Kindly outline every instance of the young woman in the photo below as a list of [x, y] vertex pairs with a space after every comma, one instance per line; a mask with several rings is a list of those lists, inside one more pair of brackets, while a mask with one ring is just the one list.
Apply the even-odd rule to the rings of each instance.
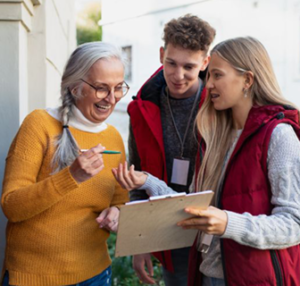
[[[300, 172], [299, 113], [295, 106], [283, 98], [276, 80], [268, 54], [262, 44], [253, 37], [230, 39], [215, 46], [211, 53], [211, 59], [208, 70], [207, 87], [208, 93], [202, 108], [199, 112], [196, 121], [201, 138], [199, 162], [195, 178], [196, 192], [210, 189], [215, 192], [213, 206], [201, 211], [191, 208], [186, 209], [193, 217], [177, 224], [185, 229], [198, 229], [204, 233], [213, 235], [211, 242], [207, 238], [208, 252], [200, 252], [203, 241], [197, 239], [190, 256], [190, 266], [189, 285], [224, 285], [267, 286], [276, 285], [295, 286], [300, 285]], [[113, 172], [122, 185], [128, 189], [139, 187], [146, 189], [149, 195], [159, 195], [173, 191], [164, 184], [148, 174], [135, 172], [133, 166], [127, 171], [125, 166], [121, 166]]]
[[[60, 108], [41, 110], [35, 110], [25, 118], [10, 148], [7, 158], [3, 185], [2, 206], [4, 213], [8, 219], [6, 240], [7, 244], [3, 271], [4, 277], [2, 285], [34, 285], [38, 286], [71, 285], [110, 285], [111, 271], [111, 261], [108, 253], [106, 241], [110, 231], [117, 231], [119, 211], [118, 206], [128, 201], [128, 194], [115, 180], [110, 170], [125, 160], [124, 144], [121, 137], [115, 128], [105, 123], [117, 104], [130, 88], [124, 81], [124, 66], [121, 54], [117, 48], [109, 44], [101, 42], [94, 42], [81, 45], [73, 53], [69, 59], [62, 77], [61, 88], [62, 104]], [[121, 151], [120, 154], [109, 155], [101, 154], [106, 149]]]

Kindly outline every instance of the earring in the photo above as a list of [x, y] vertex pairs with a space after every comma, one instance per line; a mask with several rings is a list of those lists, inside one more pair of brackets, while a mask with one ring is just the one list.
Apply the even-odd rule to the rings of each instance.
[[244, 97], [247, 98], [248, 94], [248, 90], [244, 88], [243, 87]]

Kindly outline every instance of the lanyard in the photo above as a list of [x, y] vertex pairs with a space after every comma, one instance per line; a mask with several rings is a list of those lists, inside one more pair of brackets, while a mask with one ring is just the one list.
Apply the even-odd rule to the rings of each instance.
[[183, 158], [184, 146], [188, 131], [189, 127], [190, 126], [194, 111], [196, 106], [197, 100], [199, 97], [202, 91], [202, 82], [201, 80], [196, 94], [191, 112], [187, 125], [183, 139], [181, 137], [175, 122], [174, 116], [171, 107], [169, 97], [170, 97], [168, 88], [166, 88], [167, 96], [167, 100], [168, 106], [171, 116], [172, 122], [176, 132], [178, 139], [179, 139], [181, 152], [180, 153], [180, 157]]

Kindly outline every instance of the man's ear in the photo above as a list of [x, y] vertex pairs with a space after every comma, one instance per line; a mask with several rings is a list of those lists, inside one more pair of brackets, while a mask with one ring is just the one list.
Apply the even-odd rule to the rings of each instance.
[[163, 64], [165, 49], [162, 47], [160, 47], [160, 63]]
[[208, 55], [206, 55], [203, 62], [200, 70], [203, 71], [207, 68], [208, 65], [210, 60], [210, 56]]

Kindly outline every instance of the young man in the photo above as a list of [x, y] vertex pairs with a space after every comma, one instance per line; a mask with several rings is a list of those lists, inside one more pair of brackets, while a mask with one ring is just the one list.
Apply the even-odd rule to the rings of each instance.
[[[173, 19], [165, 25], [163, 38], [165, 46], [160, 48], [160, 60], [163, 65], [141, 88], [136, 98], [129, 104], [128, 111], [130, 118], [129, 153], [129, 163], [134, 165], [136, 170], [146, 171], [163, 180], [174, 190], [178, 192], [188, 192], [192, 180], [197, 150], [197, 139], [194, 129], [194, 122], [197, 112], [205, 97], [205, 90], [203, 80], [204, 72], [209, 62], [208, 49], [215, 36], [215, 30], [206, 22], [193, 15], [186, 15], [177, 19]], [[163, 275], [166, 286], [187, 286], [187, 274], [189, 247], [170, 251], [159, 252], [154, 254], [163, 265]], [[133, 257], [133, 266], [140, 280], [148, 284], [154, 284], [151, 254], [142, 254]], [[146, 193], [140, 190], [133, 190], [131, 194], [131, 200], [147, 199]], [[179, 177], [175, 177], [176, 170], [180, 170], [180, 174], [186, 174]]]

